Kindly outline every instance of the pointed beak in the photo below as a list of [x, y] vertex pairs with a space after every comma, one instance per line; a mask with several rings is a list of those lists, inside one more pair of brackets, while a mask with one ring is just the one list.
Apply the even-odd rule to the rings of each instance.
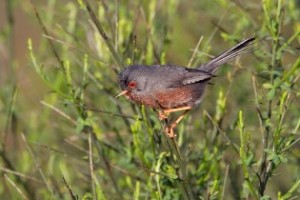
[[123, 91], [116, 96], [114, 97], [117, 98], [121, 96], [125, 95], [129, 92], [126, 90]]

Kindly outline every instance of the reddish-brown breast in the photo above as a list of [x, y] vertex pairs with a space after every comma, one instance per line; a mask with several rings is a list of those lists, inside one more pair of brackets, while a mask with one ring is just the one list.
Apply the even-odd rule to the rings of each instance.
[[203, 91], [204, 87], [201, 88], [199, 85], [195, 84], [194, 85], [180, 86], [182, 87], [172, 88], [167, 88], [163, 90], [153, 91], [153, 93], [149, 93], [141, 95], [137, 95], [133, 93], [129, 92], [126, 94], [127, 98], [136, 103], [144, 105], [150, 107], [158, 109], [165, 109], [176, 108], [186, 106], [193, 106], [197, 100], [199, 100]]
[[193, 88], [188, 86], [182, 86], [184, 87], [172, 88], [165, 90], [156, 92], [154, 96], [156, 97], [157, 103], [158, 105], [159, 103], [159, 107], [165, 109], [176, 108], [190, 105], [191, 101], [193, 101], [194, 97], [194, 95]]

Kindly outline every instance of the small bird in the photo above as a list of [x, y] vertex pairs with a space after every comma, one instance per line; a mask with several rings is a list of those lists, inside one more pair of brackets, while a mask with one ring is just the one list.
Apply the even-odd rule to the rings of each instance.
[[162, 120], [167, 118], [170, 113], [180, 111], [184, 111], [174, 122], [167, 126], [165, 131], [169, 137], [176, 137], [173, 130], [186, 114], [190, 110], [201, 102], [205, 88], [210, 79], [214, 77], [218, 68], [230, 60], [240, 55], [249, 51], [253, 45], [253, 41], [256, 41], [254, 36], [244, 40], [235, 46], [212, 59], [208, 62], [196, 68], [190, 68], [168, 65], [155, 65], [151, 66], [141, 65], [132, 65], [127, 67], [119, 74], [118, 81], [122, 91], [122, 92], [115, 97], [117, 98], [124, 95], [130, 100], [136, 103], [144, 105], [159, 110], [159, 119]]

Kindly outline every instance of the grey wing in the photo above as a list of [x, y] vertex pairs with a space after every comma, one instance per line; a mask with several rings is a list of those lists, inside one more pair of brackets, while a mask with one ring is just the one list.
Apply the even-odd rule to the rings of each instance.
[[189, 72], [185, 75], [187, 76], [183, 79], [181, 81], [183, 85], [187, 85], [199, 82], [206, 81], [212, 78], [214, 76], [210, 73], [202, 70], [192, 69], [193, 70], [189, 69], [185, 69]]
[[177, 73], [169, 73], [167, 78], [166, 76], [165, 78], [165, 82], [169, 88], [173, 88], [182, 86], [192, 84], [199, 82], [206, 81], [212, 78], [213, 76], [212, 74], [203, 70], [197, 69], [186, 68], [180, 67], [176, 67], [176, 70], [172, 71]]

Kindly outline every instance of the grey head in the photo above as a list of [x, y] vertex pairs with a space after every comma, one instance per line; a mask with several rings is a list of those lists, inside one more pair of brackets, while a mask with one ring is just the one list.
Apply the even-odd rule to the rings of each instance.
[[126, 68], [119, 74], [118, 81], [122, 91], [139, 92], [144, 91], [146, 87], [147, 83], [147, 77], [149, 77], [150, 72], [150, 68], [147, 67], [142, 65], [133, 65]]

